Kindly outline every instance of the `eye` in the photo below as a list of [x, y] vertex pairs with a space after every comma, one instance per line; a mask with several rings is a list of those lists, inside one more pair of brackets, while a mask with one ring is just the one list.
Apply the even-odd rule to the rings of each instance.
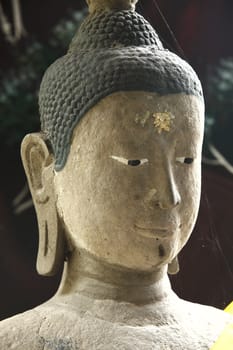
[[141, 160], [128, 160], [128, 165], [135, 166], [137, 166], [141, 164]]
[[192, 164], [194, 160], [194, 158], [188, 157], [178, 157], [177, 156], [176, 161], [182, 164]]
[[122, 157], [112, 156], [111, 157], [111, 158], [117, 161], [126, 165], [133, 166], [139, 166], [144, 164], [148, 162], [148, 159], [126, 159]]

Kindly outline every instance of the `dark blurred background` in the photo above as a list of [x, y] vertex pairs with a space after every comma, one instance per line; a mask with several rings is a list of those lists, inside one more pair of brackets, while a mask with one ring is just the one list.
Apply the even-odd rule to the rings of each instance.
[[[180, 255], [180, 273], [171, 279], [173, 287], [179, 296], [192, 301], [224, 308], [233, 298], [233, 226], [232, 222], [233, 212], [233, 136], [233, 47], [232, 43], [233, 27], [233, 0], [157, 0], [140, 0], [137, 10], [147, 18], [159, 34], [164, 46], [175, 52], [187, 60], [197, 72], [203, 84], [206, 103], [206, 129], [203, 156], [203, 189], [199, 217], [193, 234], [189, 242]], [[37, 223], [20, 158], [20, 142], [26, 133], [39, 130], [39, 118], [37, 102], [37, 95], [40, 82], [46, 67], [65, 52], [71, 39], [86, 13], [85, 0], [29, 0], [0, 0], [0, 148], [1, 160], [0, 183], [0, 274], [1, 278], [0, 299], [0, 320], [30, 308], [46, 300], [54, 294], [58, 286], [61, 273], [52, 278], [38, 276], [35, 269], [38, 239]]]

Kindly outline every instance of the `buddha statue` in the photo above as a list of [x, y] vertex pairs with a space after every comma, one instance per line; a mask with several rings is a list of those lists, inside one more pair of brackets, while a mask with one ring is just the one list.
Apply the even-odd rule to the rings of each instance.
[[0, 339], [1, 349], [28, 350], [138, 350], [179, 350], [210, 349], [228, 325], [232, 324], [232, 317], [222, 310], [181, 300], [172, 290], [167, 273], [176, 273], [178, 269], [178, 255], [190, 236], [198, 213], [201, 187], [201, 153], [204, 124], [204, 104], [201, 85], [195, 73], [187, 63], [163, 47], [155, 31], [145, 19], [134, 11], [136, 0], [88, 0], [90, 13], [84, 21], [73, 40], [66, 55], [55, 62], [46, 72], [41, 85], [39, 98], [41, 121], [41, 132], [27, 135], [22, 142], [22, 158], [37, 214], [40, 237], [37, 264], [38, 273], [52, 276], [63, 263], [64, 269], [60, 287], [53, 298], [33, 309], [0, 322]]

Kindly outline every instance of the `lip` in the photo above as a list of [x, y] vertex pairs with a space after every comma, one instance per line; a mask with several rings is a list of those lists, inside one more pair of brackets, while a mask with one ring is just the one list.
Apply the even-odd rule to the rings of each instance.
[[173, 226], [173, 228], [164, 227], [160, 228], [162, 227], [151, 228], [141, 227], [137, 225], [135, 225], [136, 230], [138, 231], [141, 236], [149, 238], [171, 238], [174, 234], [176, 230]]

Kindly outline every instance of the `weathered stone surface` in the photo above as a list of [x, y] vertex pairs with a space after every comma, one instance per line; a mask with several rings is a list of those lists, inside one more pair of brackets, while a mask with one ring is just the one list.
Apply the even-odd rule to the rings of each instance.
[[4, 321], [0, 324], [0, 342], [3, 349], [26, 350], [106, 350], [115, 349], [129, 350], [133, 349], [138, 350], [191, 350], [196, 349], [207, 350], [231, 318], [221, 311], [213, 308], [182, 301], [174, 295], [165, 301], [159, 302], [155, 305], [139, 306], [128, 303], [105, 300], [92, 300], [85, 297], [81, 297], [75, 308], [70, 302], [69, 298], [63, 297], [59, 301], [53, 300], [44, 305], [8, 320]]
[[[172, 292], [166, 272], [168, 264], [172, 262], [191, 234], [199, 206], [201, 149], [203, 130], [203, 103], [198, 97], [181, 94], [162, 96], [146, 92], [122, 92], [108, 96], [90, 110], [75, 129], [67, 162], [63, 170], [54, 172], [54, 159], [40, 134], [30, 135], [24, 140], [22, 153], [39, 220], [45, 221], [55, 211], [57, 223], [47, 220], [47, 237], [41, 239], [39, 257], [44, 259], [44, 272], [54, 265], [57, 248], [55, 236], [61, 234], [69, 252], [60, 288], [55, 297], [41, 306], [0, 323], [0, 343], [7, 349], [30, 350], [37, 349], [84, 349], [128, 349], [178, 350], [208, 349], [232, 318], [222, 311], [206, 306], [191, 303], [181, 300]], [[165, 113], [167, 119], [165, 129], [155, 122], [154, 113]], [[58, 226], [64, 227], [60, 233], [56, 232]], [[142, 158], [144, 162], [131, 162]]]
[[[59, 114], [51, 112], [58, 101], [70, 107], [65, 94], [56, 99], [49, 97], [41, 119], [49, 121], [47, 129], [43, 127], [43, 132], [26, 136], [22, 144], [22, 158], [37, 214], [40, 234], [37, 267], [40, 274], [52, 275], [61, 264], [65, 264], [60, 288], [51, 300], [29, 311], [0, 322], [0, 349], [23, 350], [180, 350], [209, 349], [232, 318], [224, 312], [211, 307], [195, 304], [179, 299], [171, 289], [167, 272], [175, 273], [178, 269], [177, 256], [189, 238], [197, 216], [201, 187], [201, 152], [204, 124], [204, 107], [199, 81], [189, 66], [179, 61], [185, 72], [185, 80], [193, 89], [183, 89], [182, 84], [170, 84], [175, 78], [169, 79], [170, 70], [161, 64], [161, 75], [166, 83], [175, 89], [159, 91], [138, 85], [134, 89], [114, 89], [97, 98], [87, 109], [83, 118], [72, 123], [71, 132], [67, 142], [59, 141], [59, 148], [69, 150], [61, 168], [56, 167], [57, 155], [54, 151], [52, 136], [66, 132], [67, 116], [62, 109], [58, 108]], [[105, 1], [91, 1], [92, 10], [96, 7], [106, 5]], [[128, 4], [130, 2], [118, 1], [119, 8]], [[139, 60], [136, 74], [140, 68]], [[161, 79], [156, 86], [161, 86]], [[147, 51], [141, 47], [146, 56]]]

